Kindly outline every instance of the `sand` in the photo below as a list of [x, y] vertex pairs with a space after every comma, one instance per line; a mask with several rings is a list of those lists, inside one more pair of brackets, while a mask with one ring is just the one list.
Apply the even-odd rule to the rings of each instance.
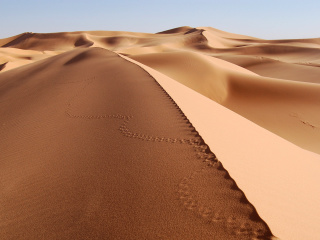
[[[243, 68], [237, 68], [237, 65], [232, 65], [213, 57], [205, 56], [196, 52], [181, 52], [159, 53], [136, 55], [131, 58], [151, 67], [187, 86], [220, 104], [284, 138], [304, 148], [320, 154], [320, 114], [317, 113], [320, 111], [320, 85], [315, 82], [297, 81], [289, 81], [286, 79], [273, 78], [260, 76]], [[303, 70], [299, 73], [303, 74]]]
[[180, 27], [155, 34], [111, 31], [94, 31], [51, 33], [26, 33], [0, 40], [0, 130], [2, 138], [0, 142], [0, 234], [3, 239], [258, 239], [317, 239], [320, 233], [317, 227], [320, 222], [319, 216], [320, 192], [318, 188], [320, 165], [320, 89], [318, 71], [320, 62], [319, 39], [275, 40], [270, 41], [209, 28]]
[[149, 68], [145, 67], [159, 82], [170, 95], [188, 117], [203, 138], [220, 160], [222, 157], [224, 165], [231, 175], [235, 178], [238, 185], [245, 193], [250, 202], [254, 203], [259, 213], [268, 224], [274, 235], [282, 239], [317, 239], [319, 235], [318, 229], [320, 210], [320, 192], [317, 187], [320, 180], [320, 160], [319, 155], [302, 149], [240, 116], [194, 91]]

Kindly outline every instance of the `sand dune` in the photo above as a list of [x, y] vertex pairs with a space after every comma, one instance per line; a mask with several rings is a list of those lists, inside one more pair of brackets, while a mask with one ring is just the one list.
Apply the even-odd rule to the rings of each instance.
[[26, 33], [21, 33], [23, 34], [18, 34], [18, 35], [2, 39], [0, 39], [0, 46], [3, 46], [10, 42], [11, 42], [25, 34]]
[[221, 60], [204, 56], [198, 53], [190, 52], [172, 52], [168, 53], [155, 53], [131, 56], [131, 59], [136, 60], [157, 70], [187, 86], [197, 91], [217, 102], [222, 103], [227, 98], [228, 92], [228, 76], [234, 72], [239, 73], [246, 73], [254, 75], [254, 74], [244, 69], [237, 66]]
[[320, 103], [320, 85], [315, 84], [281, 80], [262, 77], [233, 65], [227, 63], [223, 61], [198, 54], [186, 52], [176, 52], [174, 53], [165, 53], [136, 55], [131, 58], [151, 67], [161, 72], [213, 100], [242, 115], [250, 120], [292, 142], [302, 147], [318, 153], [320, 153], [320, 113], [318, 115]]
[[29, 50], [25, 50], [14, 48], [0, 48], [0, 64], [3, 64], [3, 70], [8, 70], [21, 66], [41, 60], [58, 54], [62, 52], [56, 51], [43, 51]]
[[[100, 47], [123, 54], [155, 69], [180, 82], [265, 128], [294, 143], [306, 149], [319, 153], [320, 135], [319, 129], [320, 125], [319, 104], [318, 86], [311, 85], [300, 85], [291, 81], [283, 84], [281, 80], [290, 80], [311, 83], [320, 83], [318, 78], [320, 59], [319, 39], [273, 40], [265, 40], [238, 34], [229, 33], [212, 28], [204, 27], [195, 28], [189, 27], [181, 27], [155, 34], [109, 31], [97, 31], [62, 33], [27, 33], [3, 40], [0, 55], [1, 72], [78, 47]], [[265, 89], [266, 84], [273, 93], [266, 98], [267, 94], [262, 95], [257, 102], [256, 95]], [[249, 93], [248, 84], [253, 84], [257, 90]], [[16, 54], [17, 51], [30, 51], [30, 49], [37, 52]], [[291, 101], [292, 97], [299, 100], [298, 106]], [[279, 90], [277, 88], [284, 85], [290, 87]], [[218, 60], [217, 58], [230, 62], [231, 64]], [[254, 72], [260, 76], [253, 77]], [[280, 98], [282, 104], [277, 104]], [[299, 91], [300, 86], [304, 89]], [[245, 74], [250, 74], [248, 78]], [[293, 92], [297, 93], [292, 96]]]
[[319, 75], [320, 73], [320, 68], [309, 64], [292, 64], [271, 59], [267, 58], [251, 56], [228, 55], [224, 56], [217, 57], [224, 60], [235, 64], [262, 76], [281, 79], [286, 80], [291, 80], [303, 82], [320, 83]]
[[0, 40], [0, 130], [2, 138], [0, 143], [0, 235], [5, 239], [249, 239], [271, 239], [273, 234], [279, 239], [318, 239], [320, 193], [317, 188], [320, 157], [320, 87], [319, 83], [320, 39], [267, 40], [231, 33], [208, 27], [196, 28], [185, 26], [153, 34], [115, 31], [89, 31], [50, 33], [26, 33]]
[[180, 239], [210, 239], [214, 236], [223, 239], [246, 239], [250, 237], [269, 237], [271, 232], [241, 191], [210, 150], [179, 108], [150, 75], [137, 66], [106, 50], [94, 48], [74, 50], [58, 56], [1, 74], [1, 131], [4, 140], [1, 144], [2, 153], [1, 168], [2, 184], [0, 213], [1, 218], [0, 233], [3, 238], [28, 239], [77, 239], [84, 236], [88, 239], [110, 238], [115, 239]]
[[319, 235], [318, 227], [320, 211], [318, 207], [320, 203], [320, 192], [316, 186], [319, 181], [320, 161], [319, 155], [299, 148], [283, 139], [248, 121], [244, 118], [190, 89], [179, 84], [168, 77], [150, 68], [143, 66], [159, 82], [186, 114], [212, 150], [217, 154], [218, 158], [222, 157], [226, 167], [246, 194], [249, 200], [253, 202], [275, 235], [281, 239], [317, 239]]

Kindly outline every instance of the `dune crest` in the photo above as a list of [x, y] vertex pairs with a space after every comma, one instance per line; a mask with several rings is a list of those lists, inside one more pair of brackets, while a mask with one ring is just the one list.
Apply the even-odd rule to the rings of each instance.
[[320, 39], [267, 40], [226, 32], [209, 27], [194, 27], [184, 26], [153, 34], [118, 31], [88, 31], [45, 33], [24, 33], [0, 40], [0, 161], [0, 236], [6, 239], [63, 239], [102, 238], [141, 239], [316, 239], [320, 233], [317, 227], [320, 223], [318, 207], [320, 193], [318, 189], [320, 162]]
[[[320, 135], [319, 127], [320, 123], [320, 118], [318, 105], [320, 100], [317, 86], [306, 83], [319, 84], [320, 47], [318, 39], [267, 40], [231, 33], [208, 27], [181, 27], [155, 34], [143, 33], [108, 31], [99, 31], [52, 33], [26, 33], [9, 38], [1, 40], [0, 56], [1, 72], [5, 71], [80, 47], [99, 47], [120, 53], [155, 69], [180, 82], [265, 128], [303, 148], [319, 153]], [[267, 89], [272, 91], [274, 95], [268, 99], [262, 95], [256, 102], [256, 92], [263, 91], [267, 83]], [[295, 98], [301, 100], [297, 106], [286, 96], [292, 96], [292, 89], [297, 93]], [[248, 91], [248, 84], [253, 84], [258, 91]], [[288, 88], [277, 90], [279, 86], [288, 86]], [[282, 104], [278, 105], [272, 98], [277, 99]], [[287, 84], [281, 82], [273, 79], [286, 80]], [[307, 84], [299, 85], [294, 82], [303, 82]], [[241, 93], [240, 88], [246, 92]], [[303, 98], [311, 99], [311, 102]], [[300, 85], [302, 90], [298, 90]]]
[[320, 192], [316, 186], [320, 179], [318, 172], [320, 171], [320, 159], [319, 155], [302, 149], [270, 132], [254, 124], [240, 116], [194, 91], [174, 81], [168, 77], [146, 66], [141, 65], [158, 81], [177, 103], [192, 122], [211, 149], [217, 154], [218, 158], [223, 156], [223, 161], [231, 176], [235, 176], [237, 183], [244, 191], [249, 200], [254, 204], [275, 235], [281, 239], [317, 239], [319, 232], [317, 226], [319, 222], [318, 217], [320, 213], [318, 206], [320, 202]]
[[159, 238], [174, 239], [216, 238], [225, 239], [246, 239], [250, 238], [271, 239], [272, 233], [220, 162], [178, 106], [151, 75], [138, 66], [109, 51], [99, 48], [79, 48], [0, 75], [1, 107], [1, 129], [4, 139], [0, 145], [4, 158], [0, 160], [2, 181], [5, 186], [1, 191], [0, 206], [0, 234], [4, 239], [18, 238], [36, 239], [40, 237], [48, 239], [80, 239], [84, 236], [88, 238], [155, 239]]

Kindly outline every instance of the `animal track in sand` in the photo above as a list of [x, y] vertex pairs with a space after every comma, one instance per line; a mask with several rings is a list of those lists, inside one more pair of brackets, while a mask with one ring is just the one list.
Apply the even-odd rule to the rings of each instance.
[[304, 121], [300, 115], [299, 117], [299, 114], [293, 112], [288, 115], [290, 116], [296, 118], [303, 124], [307, 126], [312, 128], [313, 129], [318, 129], [318, 126], [316, 124], [312, 124], [309, 122], [305, 120]]
[[[204, 177], [203, 175], [207, 175], [210, 171], [210, 175], [215, 174], [215, 172], [225, 172], [220, 162], [213, 162], [204, 157], [205, 161], [209, 161], [208, 165], [204, 166], [200, 169], [195, 171], [187, 177], [183, 178], [178, 187], [178, 193], [180, 201], [182, 202], [185, 208], [201, 219], [208, 224], [218, 224], [222, 225], [224, 229], [232, 235], [245, 237], [245, 239], [268, 239], [269, 234], [265, 231], [264, 227], [255, 222], [253, 218], [246, 221], [242, 219], [236, 217], [231, 214], [227, 214], [222, 208], [218, 207], [214, 207], [214, 201], [204, 204], [197, 195], [198, 195], [198, 190], [193, 187], [195, 180]], [[241, 201], [245, 198], [244, 194], [240, 191], [231, 186], [231, 189], [235, 190], [237, 198]], [[249, 209], [246, 211], [251, 211], [255, 214], [253, 209], [250, 209], [250, 206], [244, 206], [248, 203], [245, 200], [243, 207]]]
[[[258, 225], [254, 219], [246, 222], [233, 216], [226, 216], [222, 209], [216, 208], [211, 204], [204, 204], [197, 196], [197, 191], [193, 183], [195, 178], [201, 178], [202, 175], [208, 172], [221, 172], [226, 174], [225, 178], [234, 182], [213, 153], [179, 107], [169, 95], [156, 80], [154, 80], [169, 101], [177, 110], [194, 137], [190, 138], [177, 138], [151, 135], [141, 132], [136, 132], [129, 128], [128, 123], [135, 117], [131, 115], [115, 114], [83, 115], [72, 114], [72, 106], [75, 99], [80, 96], [87, 86], [93, 83], [97, 79], [94, 77], [85, 80], [73, 82], [84, 85], [69, 99], [65, 113], [67, 117], [75, 119], [88, 119], [92, 120], [107, 119], [118, 119], [122, 121], [118, 129], [122, 136], [143, 141], [158, 142], [163, 142], [171, 144], [186, 144], [193, 148], [196, 158], [202, 161], [204, 164], [202, 168], [194, 171], [191, 175], [182, 179], [177, 185], [177, 197], [185, 209], [200, 218], [206, 223], [213, 224], [222, 224], [229, 233], [235, 236], [241, 236], [247, 239], [265, 239], [272, 235], [269, 231]], [[239, 200], [244, 199], [244, 204], [248, 205], [248, 206], [253, 213], [254, 217], [258, 216], [254, 208], [246, 199], [244, 195], [234, 183], [230, 188], [235, 191], [240, 195]]]

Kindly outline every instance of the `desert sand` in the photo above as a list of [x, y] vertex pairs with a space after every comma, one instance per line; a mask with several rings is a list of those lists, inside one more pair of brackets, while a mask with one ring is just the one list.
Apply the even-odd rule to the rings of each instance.
[[0, 142], [0, 234], [3, 239], [274, 239], [319, 239], [320, 193], [318, 186], [320, 179], [320, 91], [319, 80], [320, 39], [265, 40], [204, 27], [181, 27], [154, 34], [129, 32], [99, 31], [52, 33], [26, 33], [0, 40], [0, 130], [2, 138]]

